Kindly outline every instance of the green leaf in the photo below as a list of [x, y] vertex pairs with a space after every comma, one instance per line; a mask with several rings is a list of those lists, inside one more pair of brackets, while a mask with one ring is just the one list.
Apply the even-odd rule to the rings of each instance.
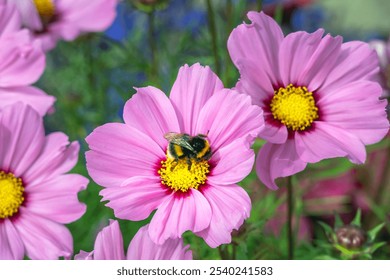
[[335, 213], [335, 228], [336, 228], [340, 227], [344, 225], [343, 221], [341, 219], [340, 215], [337, 213]]
[[385, 223], [381, 223], [383, 224], [380, 224], [369, 231], [368, 232], [369, 242], [373, 242], [375, 240], [376, 236], [379, 232], [385, 225]]
[[361, 227], [361, 211], [362, 210], [358, 209], [354, 218], [352, 222], [350, 223], [353, 225], [357, 225], [355, 226]]
[[331, 227], [327, 224], [323, 222], [319, 221], [318, 220], [318, 224], [323, 228], [325, 232], [328, 236], [332, 236], [334, 235], [334, 231], [332, 227]]
[[370, 249], [370, 253], [373, 254], [376, 250], [385, 245], [386, 245], [386, 242], [378, 242], [380, 243], [376, 243], [372, 245]]

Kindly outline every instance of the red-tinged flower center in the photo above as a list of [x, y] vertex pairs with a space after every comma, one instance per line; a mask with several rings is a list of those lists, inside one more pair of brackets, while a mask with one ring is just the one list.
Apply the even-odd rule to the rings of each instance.
[[42, 20], [42, 21], [47, 22], [51, 20], [55, 13], [55, 4], [54, 6], [53, 0], [33, 0], [36, 8]]
[[203, 160], [199, 161], [194, 159], [180, 159], [176, 160], [167, 156], [166, 160], [161, 162], [161, 168], [157, 171], [161, 179], [161, 183], [169, 187], [175, 191], [187, 192], [191, 188], [197, 189], [207, 181], [207, 175], [210, 171], [210, 166], [207, 160]]
[[21, 179], [16, 177], [11, 173], [6, 173], [0, 170], [0, 219], [3, 219], [11, 217], [18, 212], [20, 206], [24, 200], [24, 188]]
[[295, 131], [300, 130], [304, 130], [310, 127], [313, 122], [319, 117], [313, 93], [308, 91], [306, 87], [296, 87], [291, 84], [284, 88], [282, 87], [275, 91], [272, 99], [270, 105], [271, 112], [274, 118], [284, 124], [288, 128]]

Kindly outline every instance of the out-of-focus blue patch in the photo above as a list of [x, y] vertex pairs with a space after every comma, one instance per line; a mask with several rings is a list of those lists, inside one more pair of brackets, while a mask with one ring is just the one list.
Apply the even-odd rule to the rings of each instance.
[[193, 10], [189, 12], [184, 16], [179, 19], [178, 24], [183, 30], [190, 30], [194, 34], [198, 34], [202, 26], [206, 25], [207, 23], [207, 16], [204, 10]]
[[105, 32], [105, 36], [113, 40], [117, 41], [121, 41], [125, 39], [133, 30], [134, 24], [137, 17], [137, 13], [129, 9], [125, 3], [119, 3], [116, 8], [117, 14], [116, 18], [112, 24]]
[[194, 7], [192, 1], [173, 0], [169, 2], [167, 9], [160, 11], [156, 12], [156, 18], [159, 24], [159, 30], [163, 29], [171, 31], [173, 30], [182, 31], [184, 30], [189, 31], [193, 34], [197, 34], [202, 27], [207, 24], [207, 11], [198, 7]]
[[302, 30], [309, 32], [313, 32], [320, 28], [323, 24], [326, 18], [326, 14], [322, 8], [318, 6], [306, 6], [308, 7], [299, 8], [293, 11], [291, 18], [291, 24], [293, 31]]

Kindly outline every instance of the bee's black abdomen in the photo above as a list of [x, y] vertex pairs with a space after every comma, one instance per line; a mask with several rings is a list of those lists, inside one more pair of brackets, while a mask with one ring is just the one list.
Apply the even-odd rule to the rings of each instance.
[[207, 143], [206, 144], [206, 140], [199, 137], [194, 137], [191, 141], [191, 143], [190, 143], [193, 148], [196, 152], [198, 152], [202, 151], [205, 147]]
[[211, 152], [209, 143], [205, 138], [198, 136], [196, 137], [194, 137], [191, 141], [191, 145], [195, 151], [194, 157], [198, 159], [209, 159], [211, 156]]

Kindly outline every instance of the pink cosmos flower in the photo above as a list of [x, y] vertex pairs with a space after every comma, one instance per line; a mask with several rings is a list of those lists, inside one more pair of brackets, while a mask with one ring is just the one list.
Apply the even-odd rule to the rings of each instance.
[[43, 116], [53, 104], [56, 98], [48, 95], [39, 89], [30, 85], [38, 80], [45, 68], [45, 56], [38, 41], [32, 40], [31, 34], [26, 30], [20, 30], [21, 23], [17, 11], [12, 7], [6, 4], [5, 0], [0, 0], [0, 100], [1, 98], [0, 108], [19, 101], [23, 102], [30, 105]]
[[380, 65], [379, 82], [382, 86], [384, 88], [384, 92], [382, 96], [382, 97], [386, 98], [390, 97], [390, 37], [387, 42], [379, 40], [374, 40], [370, 42], [369, 43], [369, 44], [377, 53], [379, 59]]
[[74, 40], [80, 33], [91, 32], [97, 32], [102, 31], [109, 27], [116, 15], [116, 9], [117, 0], [34, 0], [7, 0], [11, 3], [15, 4], [22, 18], [23, 25], [28, 28], [34, 33], [36, 37], [41, 39], [43, 43], [43, 48], [47, 51], [54, 48], [58, 40], [62, 39], [68, 41]]
[[[122, 219], [144, 220], [157, 208], [149, 226], [150, 237], [156, 244], [161, 244], [169, 238], [179, 238], [185, 231], [190, 230], [203, 238], [211, 248], [231, 241], [231, 230], [237, 229], [249, 215], [251, 205], [249, 197], [245, 191], [235, 183], [240, 181], [251, 171], [255, 153], [250, 148], [251, 141], [263, 127], [262, 111], [259, 107], [252, 105], [249, 97], [224, 88], [222, 83], [209, 68], [196, 64], [190, 67], [182, 66], [168, 98], [160, 89], [152, 87], [138, 88], [136, 93], [124, 106], [124, 124], [116, 123], [109, 123], [95, 129], [86, 139], [91, 150], [86, 153], [87, 167], [90, 176], [105, 189], [100, 192], [104, 200], [109, 200], [108, 206], [114, 209], [115, 216]], [[211, 157], [174, 159], [167, 152], [169, 141], [164, 137], [168, 132], [186, 134], [191, 138], [200, 134], [207, 135], [203, 148], [210, 146]], [[174, 152], [180, 154], [181, 148]], [[206, 154], [206, 148], [201, 153]]]
[[184, 246], [182, 239], [168, 239], [163, 245], [157, 245], [149, 238], [148, 225], [141, 227], [130, 243], [125, 257], [122, 234], [118, 222], [111, 220], [110, 225], [102, 229], [97, 236], [94, 247], [94, 251], [90, 252], [81, 251], [75, 257], [76, 260], [147, 260], [192, 260], [192, 251], [188, 249], [190, 245]]
[[303, 170], [308, 163], [314, 163], [326, 158], [347, 157], [354, 163], [363, 163], [366, 158], [365, 145], [380, 141], [387, 133], [389, 126], [385, 111], [386, 101], [378, 99], [382, 93], [380, 85], [372, 81], [378, 70], [378, 62], [375, 54], [366, 43], [354, 41], [342, 44], [342, 37], [323, 36], [324, 30], [319, 30], [311, 34], [304, 32], [295, 32], [284, 37], [281, 29], [273, 19], [263, 13], [249, 12], [248, 17], [253, 23], [243, 24], [234, 29], [228, 40], [229, 53], [241, 76], [236, 86], [238, 91], [248, 94], [252, 97], [252, 101], [264, 110], [265, 129], [258, 135], [268, 141], [261, 149], [257, 158], [256, 170], [261, 181], [272, 189], [277, 189], [274, 179], [289, 176]]
[[88, 181], [85, 177], [75, 174], [66, 174], [77, 162], [79, 146], [76, 142], [69, 143], [66, 135], [58, 132], [45, 136], [42, 119], [37, 112], [30, 107], [21, 103], [17, 103], [0, 109], [0, 259], [23, 259], [25, 254], [31, 259], [56, 259], [61, 256], [70, 257], [73, 251], [73, 239], [68, 229], [63, 224], [72, 222], [80, 218], [85, 213], [86, 206], [78, 201], [77, 193], [86, 187]]

